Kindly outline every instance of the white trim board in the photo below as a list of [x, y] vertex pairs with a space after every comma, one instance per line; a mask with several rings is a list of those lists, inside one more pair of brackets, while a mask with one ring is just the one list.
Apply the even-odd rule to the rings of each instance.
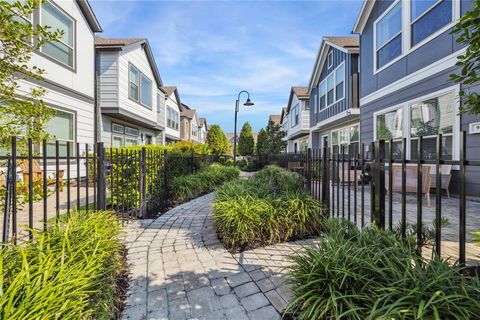
[[467, 48], [463, 48], [429, 65], [394, 82], [360, 99], [360, 105], [361, 107], [383, 97], [420, 81], [424, 79], [434, 75], [454, 66], [457, 61], [457, 57], [465, 52]]

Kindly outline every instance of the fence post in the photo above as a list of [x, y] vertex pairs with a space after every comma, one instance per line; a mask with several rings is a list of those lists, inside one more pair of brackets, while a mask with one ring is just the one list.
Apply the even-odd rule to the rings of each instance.
[[146, 148], [142, 147], [140, 156], [140, 192], [141, 198], [140, 209], [140, 213], [142, 218], [145, 218], [146, 212]]
[[311, 148], [309, 148], [307, 149], [306, 160], [306, 170], [307, 170], [306, 174], [308, 189], [311, 194], [312, 187], [311, 184], [311, 168], [312, 152]]
[[97, 197], [96, 201], [97, 203], [97, 208], [100, 210], [106, 210], [106, 183], [105, 166], [106, 168], [105, 159], [105, 151], [103, 142], [99, 142], [97, 145], [97, 180], [98, 178], [97, 189], [98, 189], [96, 193]]
[[328, 194], [329, 183], [328, 178], [328, 167], [329, 163], [328, 162], [327, 147], [323, 147], [322, 164], [322, 169], [323, 167], [322, 174], [321, 195], [321, 199], [323, 204], [327, 207], [327, 212], [329, 212], [329, 200], [327, 196]]
[[381, 140], [376, 143], [374, 165], [374, 191], [375, 195], [373, 219], [379, 228], [384, 229], [385, 227], [385, 168], [384, 164], [385, 146], [385, 140]]

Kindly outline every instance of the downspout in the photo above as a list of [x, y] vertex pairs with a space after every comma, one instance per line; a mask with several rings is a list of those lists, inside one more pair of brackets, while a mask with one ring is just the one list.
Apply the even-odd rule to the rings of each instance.
[[99, 135], [99, 126], [101, 122], [100, 120], [100, 116], [99, 93], [99, 72], [100, 68], [99, 61], [99, 54], [98, 50], [95, 49], [95, 55], [94, 64], [95, 68], [94, 83], [95, 88], [94, 93], [94, 142], [96, 143], [100, 142]]

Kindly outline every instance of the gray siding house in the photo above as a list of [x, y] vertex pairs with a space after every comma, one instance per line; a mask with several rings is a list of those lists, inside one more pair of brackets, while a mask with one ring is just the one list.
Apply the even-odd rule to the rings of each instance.
[[332, 149], [345, 145], [358, 146], [359, 138], [359, 103], [358, 99], [359, 71], [358, 63], [359, 59], [359, 41], [357, 36], [350, 36], [346, 37], [324, 37], [319, 50], [308, 88], [311, 103], [310, 116], [311, 148], [315, 149], [327, 147]]
[[[440, 132], [443, 136], [443, 159], [459, 159], [460, 131], [467, 130], [467, 159], [480, 159], [480, 135], [468, 131], [471, 123], [480, 122], [480, 117], [459, 115], [460, 101], [458, 97], [459, 90], [464, 88], [450, 80], [449, 75], [457, 71], [455, 65], [458, 56], [464, 52], [465, 47], [456, 43], [456, 36], [450, 33], [457, 19], [473, 6], [471, 0], [412, 1], [388, 0], [383, 1], [365, 0], [352, 32], [360, 34], [360, 111], [360, 139], [367, 144], [378, 139], [393, 140], [393, 157], [401, 157], [401, 140], [406, 137], [407, 145], [407, 159], [416, 159], [417, 138], [422, 135], [424, 139], [423, 158], [428, 159], [435, 159], [436, 135]], [[480, 195], [480, 168], [471, 168], [467, 172], [467, 189], [471, 195]], [[452, 179], [456, 180], [457, 172], [454, 165]], [[478, 86], [472, 90], [479, 90]]]

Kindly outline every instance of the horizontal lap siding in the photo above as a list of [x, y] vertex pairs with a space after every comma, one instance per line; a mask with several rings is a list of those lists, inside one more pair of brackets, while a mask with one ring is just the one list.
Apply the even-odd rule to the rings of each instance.
[[99, 81], [100, 87], [98, 91], [100, 96], [99, 99], [100, 107], [118, 107], [118, 52], [99, 52]]

